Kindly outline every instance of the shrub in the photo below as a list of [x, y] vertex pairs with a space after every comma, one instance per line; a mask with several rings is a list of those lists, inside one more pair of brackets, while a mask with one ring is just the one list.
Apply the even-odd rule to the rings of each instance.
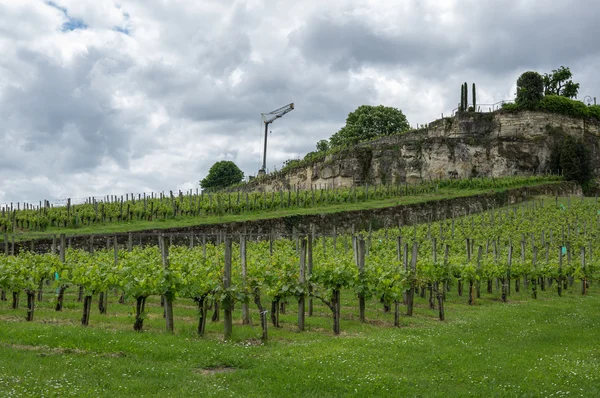
[[509, 112], [517, 112], [521, 110], [521, 108], [518, 104], [514, 103], [505, 103], [503, 104], [502, 105], [502, 110]]
[[538, 109], [542, 111], [567, 115], [577, 117], [586, 117], [590, 116], [590, 111], [584, 103], [579, 101], [570, 99], [566, 97], [554, 95], [547, 95], [539, 102]]
[[593, 106], [588, 106], [589, 117], [596, 118], [596, 119], [600, 120], [600, 105], [591, 105]]

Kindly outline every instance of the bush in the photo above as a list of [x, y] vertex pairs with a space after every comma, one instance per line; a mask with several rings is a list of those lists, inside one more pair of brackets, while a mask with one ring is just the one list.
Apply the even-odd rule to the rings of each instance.
[[596, 119], [600, 120], [600, 105], [594, 105], [588, 107], [589, 112], [589, 116]]
[[518, 104], [514, 103], [505, 103], [503, 104], [502, 105], [502, 110], [509, 112], [517, 112], [521, 110], [522, 109]]
[[523, 110], [533, 110], [582, 118], [594, 118], [600, 121], [600, 105], [586, 106], [583, 102], [570, 99], [566, 97], [554, 95], [545, 95], [535, 107], [526, 107], [518, 103], [506, 103], [502, 105], [502, 110], [506, 112], [517, 112]]
[[577, 117], [590, 117], [590, 112], [589, 107], [582, 102], [570, 99], [566, 97], [554, 95], [547, 95], [539, 102], [538, 107], [539, 110], [546, 112], [562, 114]]
[[538, 72], [529, 71], [522, 74], [517, 81], [517, 90], [516, 103], [523, 109], [535, 109], [543, 97], [544, 95], [544, 79]]

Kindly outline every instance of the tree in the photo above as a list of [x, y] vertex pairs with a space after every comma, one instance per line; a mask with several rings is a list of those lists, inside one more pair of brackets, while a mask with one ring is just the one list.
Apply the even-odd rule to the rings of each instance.
[[517, 80], [517, 89], [516, 104], [525, 109], [535, 109], [539, 102], [543, 98], [544, 92], [544, 78], [538, 73], [533, 71], [524, 72]]
[[330, 145], [334, 147], [353, 145], [359, 142], [383, 136], [388, 136], [393, 134], [406, 132], [410, 127], [408, 122], [402, 111], [396, 108], [381, 105], [377, 106], [362, 105], [348, 115], [346, 121], [346, 125], [342, 128], [330, 138]]
[[208, 175], [200, 181], [200, 186], [204, 189], [221, 189], [241, 182], [244, 176], [244, 174], [233, 161], [218, 161], [210, 169]]
[[575, 83], [571, 80], [572, 74], [568, 67], [561, 66], [561, 67], [549, 74], [545, 73], [543, 78], [544, 88], [545, 95], [557, 95], [569, 98], [574, 98], [578, 95], [579, 83]]
[[324, 152], [328, 150], [329, 148], [329, 142], [326, 140], [321, 140], [319, 141], [318, 141], [316, 146], [317, 152]]

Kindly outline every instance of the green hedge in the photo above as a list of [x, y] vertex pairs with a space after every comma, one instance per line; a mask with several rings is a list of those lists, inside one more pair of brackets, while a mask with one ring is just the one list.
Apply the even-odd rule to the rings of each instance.
[[537, 108], [538, 109], [545, 112], [562, 114], [575, 117], [590, 117], [588, 107], [582, 102], [570, 99], [566, 97], [554, 95], [547, 95], [538, 103]]
[[[582, 101], [573, 100], [566, 97], [554, 95], [545, 95], [534, 108], [527, 108], [527, 109], [557, 114], [561, 114], [574, 117], [585, 118], [593, 118], [600, 121], [600, 105], [586, 106]], [[522, 110], [526, 110], [526, 108], [521, 105], [514, 103], [503, 104], [502, 109], [507, 112], [517, 112]]]
[[594, 105], [588, 107], [589, 112], [589, 116], [596, 119], [600, 120], [600, 105]]
[[502, 108], [504, 111], [511, 112], [517, 112], [522, 110], [522, 107], [515, 103], [504, 103], [503, 105], [502, 103]]

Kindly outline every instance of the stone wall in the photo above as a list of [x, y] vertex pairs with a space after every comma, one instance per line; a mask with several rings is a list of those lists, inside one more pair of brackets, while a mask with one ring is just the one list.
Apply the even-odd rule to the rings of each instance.
[[537, 112], [526, 112], [510, 113], [498, 111], [491, 113], [473, 113], [436, 120], [424, 128], [401, 135], [387, 137], [359, 145], [283, 175], [269, 176], [249, 184], [247, 189], [263, 191], [349, 186], [366, 183], [415, 183], [423, 180], [442, 178], [488, 176], [500, 177], [521, 174], [535, 174], [544, 173], [548, 170], [551, 151], [560, 135], [570, 135], [585, 140], [592, 154], [592, 165], [596, 175], [600, 175], [600, 123], [593, 121], [553, 114]]

